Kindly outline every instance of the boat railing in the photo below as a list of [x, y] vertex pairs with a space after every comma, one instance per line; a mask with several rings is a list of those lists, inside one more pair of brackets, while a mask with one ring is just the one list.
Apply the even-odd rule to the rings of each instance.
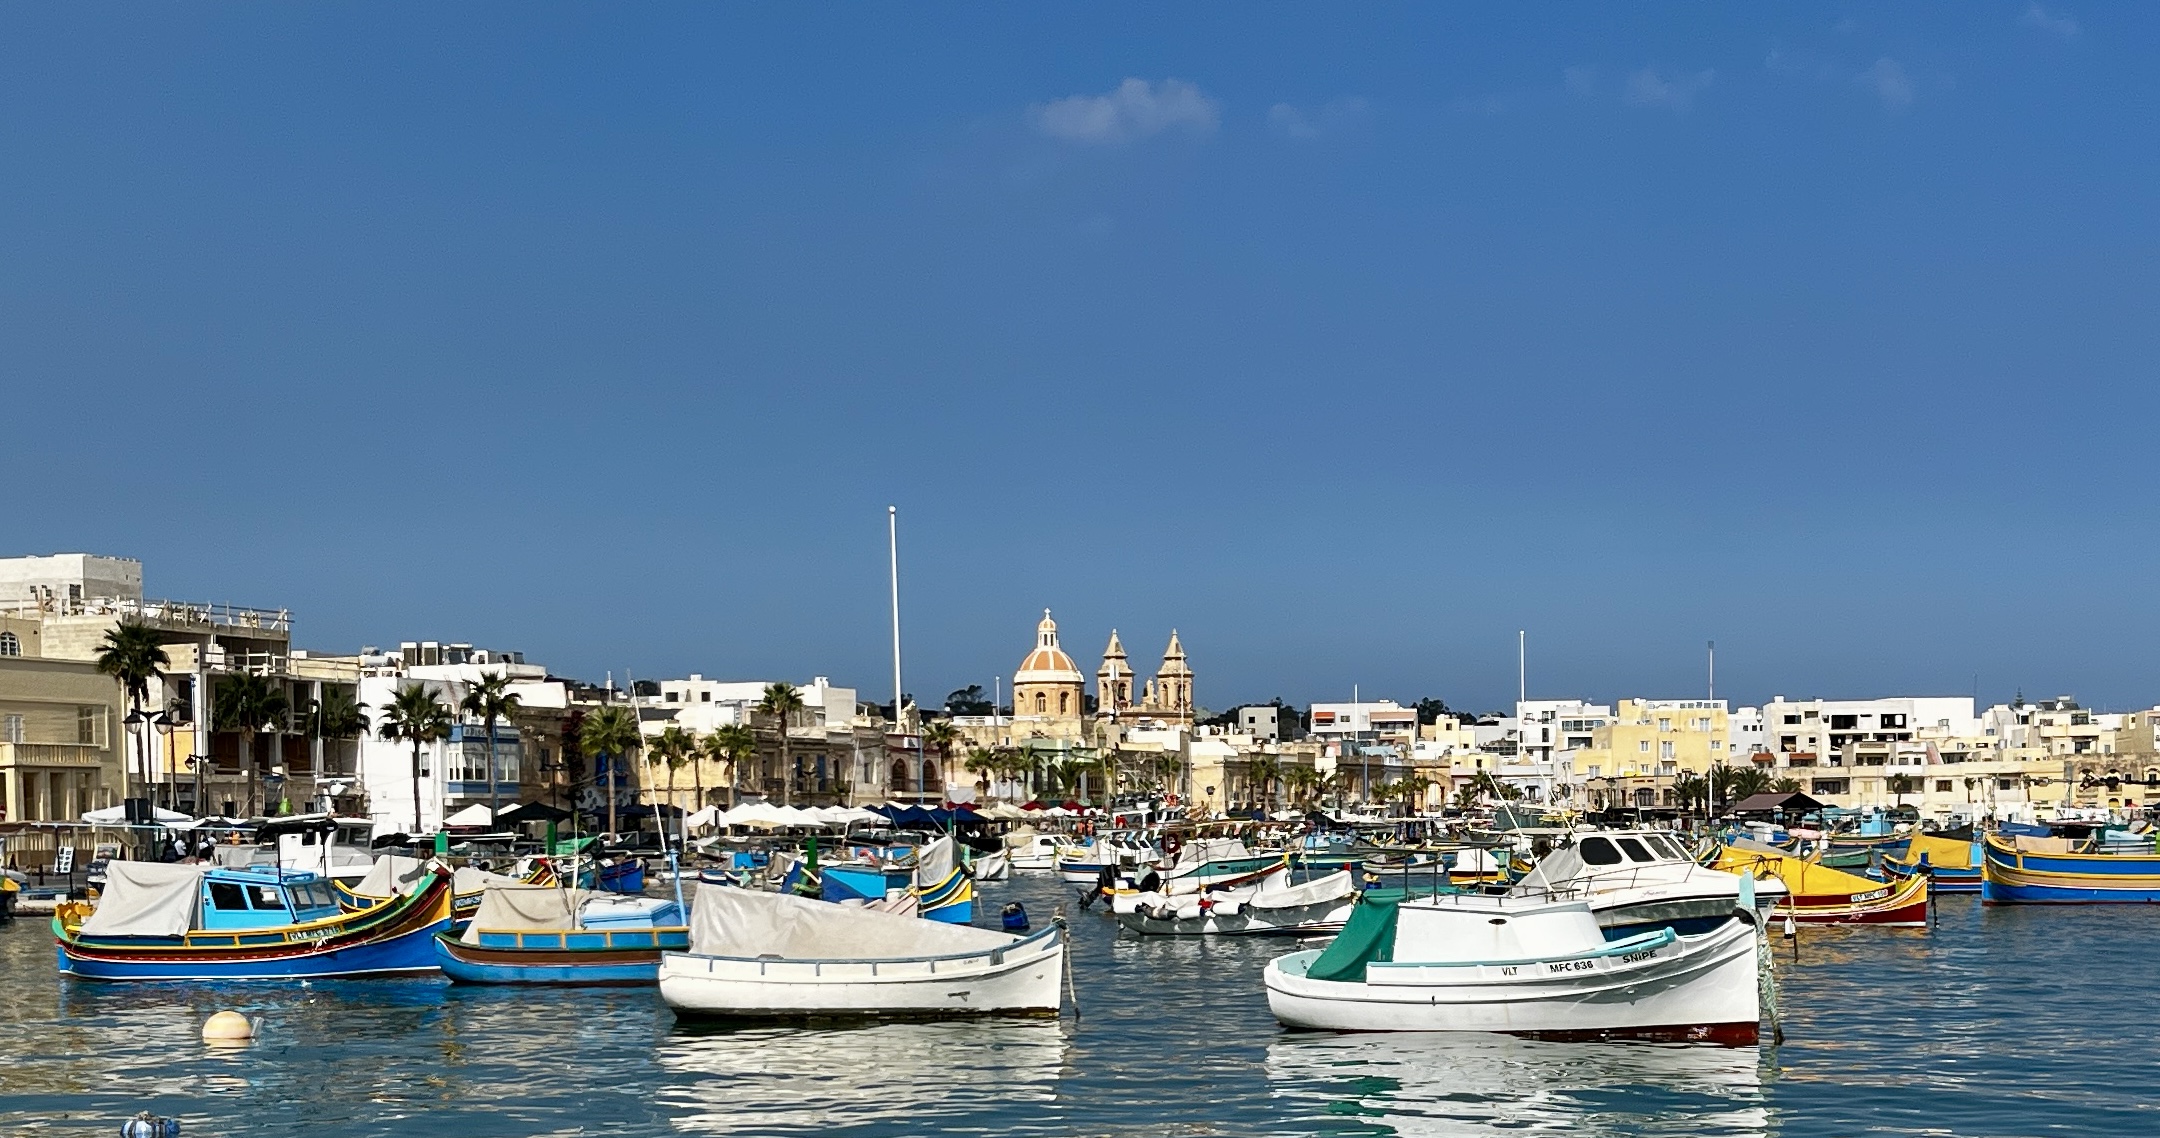
[[755, 958], [704, 955], [693, 952], [674, 954], [709, 962], [756, 963], [760, 975], [766, 974], [767, 966], [773, 964], [813, 966], [813, 975], [821, 975], [825, 965], [870, 966], [870, 975], [877, 976], [879, 965], [927, 966], [934, 975], [939, 962], [951, 963], [963, 961], [986, 960], [993, 966], [1003, 964], [1008, 954], [1039, 942], [1054, 941], [1062, 931], [1058, 926], [1053, 926], [995, 949], [917, 957], [862, 958], [789, 958], [774, 954], [763, 954]]

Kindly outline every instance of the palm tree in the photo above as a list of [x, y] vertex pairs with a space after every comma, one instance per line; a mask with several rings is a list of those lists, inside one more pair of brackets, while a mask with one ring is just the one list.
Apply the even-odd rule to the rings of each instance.
[[604, 789], [609, 833], [615, 833], [617, 824], [615, 784], [618, 768], [629, 761], [630, 753], [642, 746], [642, 733], [634, 710], [624, 705], [606, 705], [585, 716], [578, 734], [578, 746], [581, 753], [592, 758], [611, 757], [607, 765], [607, 779]]
[[260, 676], [244, 671], [226, 676], [217, 683], [214, 697], [213, 724], [216, 729], [236, 732], [240, 735], [242, 765], [248, 781], [248, 813], [253, 817], [258, 811], [259, 772], [253, 753], [253, 742], [257, 733], [270, 730], [283, 723], [290, 712], [289, 700], [283, 692]]
[[663, 730], [646, 750], [647, 764], [664, 766], [667, 774], [666, 791], [668, 805], [679, 807], [675, 800], [675, 784], [677, 772], [692, 761], [700, 749], [695, 737], [679, 725], [671, 724]]
[[1262, 754], [1247, 761], [1247, 778], [1249, 783], [1257, 787], [1260, 798], [1259, 806], [1265, 813], [1272, 813], [1274, 782], [1282, 773], [1281, 763], [1273, 756]]
[[1397, 788], [1404, 800], [1407, 814], [1417, 814], [1422, 812], [1422, 803], [1425, 792], [1433, 785], [1431, 780], [1421, 774], [1413, 773], [1398, 781]]
[[411, 743], [411, 781], [414, 804], [413, 834], [417, 836], [422, 830], [420, 779], [421, 775], [421, 750], [423, 745], [449, 738], [454, 724], [452, 712], [437, 696], [420, 683], [411, 683], [400, 689], [386, 708], [377, 729], [378, 736], [387, 740], [404, 740]]
[[332, 686], [325, 689], [325, 698], [313, 706], [310, 727], [315, 737], [326, 740], [350, 740], [363, 736], [369, 728], [364, 705], [358, 702], [353, 693], [341, 687]]
[[[1784, 777], [1776, 780], [1772, 785], [1772, 789], [1780, 793], [1792, 794], [1801, 792], [1802, 784], [1798, 779], [1791, 777]], [[1968, 785], [1972, 781], [1967, 779]]]
[[[107, 631], [95, 658], [96, 671], [113, 677], [117, 681], [130, 708], [130, 719], [136, 727], [140, 765], [147, 779], [150, 768], [146, 741], [147, 723], [141, 713], [143, 704], [148, 698], [148, 683], [160, 670], [170, 664], [156, 630], [141, 622], [124, 622]], [[131, 772], [123, 765], [123, 798], [132, 797]]]
[[941, 784], [945, 789], [945, 795], [948, 799], [951, 776], [950, 758], [953, 750], [962, 738], [958, 730], [949, 719], [938, 719], [925, 724], [921, 732], [922, 745], [926, 754], [935, 750], [940, 760]]
[[1896, 797], [1896, 806], [1902, 809], [1902, 800], [1905, 795], [1913, 792], [1915, 788], [1915, 781], [1912, 775], [1900, 773], [1891, 776], [1888, 781], [1888, 788]]
[[991, 751], [980, 748], [972, 748], [967, 754], [963, 766], [966, 771], [976, 776], [986, 796], [993, 785], [993, 780], [1000, 772], [1001, 764], [997, 755]]
[[705, 739], [705, 747], [708, 757], [725, 768], [728, 777], [729, 803], [730, 809], [737, 804], [737, 777], [741, 763], [756, 755], [757, 743], [754, 732], [747, 726], [740, 724], [728, 724], [718, 728]]
[[485, 726], [489, 769], [490, 817], [499, 812], [499, 766], [495, 734], [497, 720], [513, 716], [521, 707], [520, 697], [509, 690], [510, 680], [505, 672], [484, 676], [466, 693], [459, 706], [465, 714], [482, 720]]
[[778, 735], [782, 773], [782, 806], [791, 805], [794, 776], [788, 730], [793, 716], [805, 708], [800, 692], [794, 686], [783, 682], [775, 682], [765, 687], [761, 700], [753, 709], [765, 717]]

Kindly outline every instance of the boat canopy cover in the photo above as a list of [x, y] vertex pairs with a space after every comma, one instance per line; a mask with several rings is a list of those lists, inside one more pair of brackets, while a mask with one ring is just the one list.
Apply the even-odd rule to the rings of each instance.
[[368, 874], [353, 889], [354, 893], [374, 897], [390, 897], [404, 895], [426, 873], [426, 864], [423, 860], [396, 855], [382, 855], [377, 857]]
[[1342, 900], [1351, 896], [1356, 890], [1349, 870], [1342, 870], [1299, 884], [1288, 884], [1287, 874], [1272, 874], [1261, 880], [1248, 904], [1253, 909], [1285, 909]]
[[1309, 979], [1360, 984], [1366, 980], [1368, 963], [1392, 961], [1401, 891], [1369, 890], [1360, 897], [1343, 929], [1312, 963], [1307, 972]]
[[953, 873], [955, 866], [954, 840], [949, 836], [942, 836], [918, 848], [915, 876], [916, 887], [927, 888], [941, 884]]
[[85, 936], [114, 936], [178, 937], [194, 928], [200, 894], [200, 880], [209, 867], [201, 865], [114, 861], [107, 864], [107, 880], [95, 909], [80, 927]]
[[471, 867], [457, 867], [453, 874], [453, 889], [455, 893], [468, 896], [504, 886], [522, 884], [518, 879]]
[[789, 960], [892, 960], [981, 952], [1003, 948], [1024, 939], [997, 932], [781, 894], [758, 892], [700, 883], [692, 909], [691, 950], [694, 955], [752, 959], [767, 955]]
[[477, 912], [460, 939], [467, 944], [479, 944], [479, 930], [484, 928], [490, 931], [540, 931], [563, 930], [575, 927], [574, 917], [587, 891], [512, 882], [487, 888]]

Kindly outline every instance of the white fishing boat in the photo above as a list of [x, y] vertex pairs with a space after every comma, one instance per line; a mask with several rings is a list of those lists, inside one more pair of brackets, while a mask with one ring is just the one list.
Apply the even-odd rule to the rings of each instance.
[[1759, 1032], [1759, 936], [1752, 895], [1736, 907], [1745, 918], [1693, 936], [1666, 928], [1609, 941], [1586, 900], [1546, 901], [1462, 894], [1392, 904], [1365, 899], [1327, 949], [1295, 952], [1269, 963], [1264, 975], [1271, 1010], [1285, 1026], [1338, 1031], [1478, 1031], [1568, 1039], [1638, 1038], [1753, 1043]]
[[1090, 888], [1102, 882], [1104, 870], [1109, 869], [1113, 882], [1118, 875], [1134, 874], [1159, 865], [1161, 852], [1139, 839], [1119, 835], [1100, 837], [1085, 845], [1066, 844], [1059, 847], [1056, 868], [1061, 879], [1069, 885]]
[[1199, 936], [1242, 935], [1316, 935], [1340, 931], [1355, 905], [1355, 885], [1347, 869], [1300, 884], [1291, 884], [1286, 874], [1278, 873], [1264, 877], [1256, 883], [1231, 889], [1179, 894], [1148, 893], [1113, 897], [1113, 908], [1122, 929], [1142, 935]]
[[1570, 844], [1551, 851], [1508, 892], [1511, 897], [1538, 900], [1585, 899], [1610, 940], [1668, 927], [1680, 934], [1698, 934], [1735, 919], [1741, 890], [1751, 888], [1758, 914], [1766, 916], [1787, 898], [1787, 887], [1774, 878], [1742, 884], [1744, 875], [1707, 868], [1697, 863], [1678, 836], [1653, 830], [1584, 833]]
[[1007, 879], [1013, 867], [1011, 857], [1007, 852], [1001, 851], [993, 853], [979, 853], [969, 865], [970, 874], [976, 881], [993, 881]]
[[680, 1015], [739, 1019], [868, 1018], [955, 1018], [989, 1015], [1056, 1015], [1061, 1010], [1065, 963], [1065, 931], [1060, 923], [1024, 937], [795, 897], [700, 884], [692, 908], [690, 952], [664, 954], [659, 973], [660, 995]]
[[1059, 835], [1036, 833], [1028, 836], [1025, 843], [1008, 849], [1008, 857], [1012, 869], [1017, 872], [1050, 872], [1056, 870], [1063, 838]]

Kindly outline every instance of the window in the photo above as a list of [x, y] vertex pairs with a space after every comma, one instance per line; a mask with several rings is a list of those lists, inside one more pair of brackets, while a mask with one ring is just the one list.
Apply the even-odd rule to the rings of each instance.
[[12, 632], [0, 632], [0, 657], [15, 657], [21, 655], [20, 642], [17, 636]]
[[79, 707], [77, 717], [77, 744], [93, 747], [98, 744], [98, 728], [101, 724], [102, 716], [102, 709], [97, 707]]
[[260, 911], [282, 912], [286, 910], [282, 893], [276, 886], [256, 885], [249, 888], [250, 899], [253, 909]]
[[1038, 692], [1035, 696], [1035, 709], [1036, 713], [1041, 714], [1046, 713], [1047, 705], [1046, 694]]
[[211, 882], [209, 886], [212, 906], [219, 911], [243, 912], [248, 910], [246, 894], [240, 885], [228, 882]]
[[711, 702], [711, 697], [712, 693], [709, 691], [700, 692], [700, 702]]
[[1666, 760], [1672, 760], [1675, 756], [1675, 745], [1673, 741], [1666, 740], [1660, 742], [1660, 758]]
[[1640, 753], [1648, 753], [1650, 749], [1650, 744], [1648, 739], [1638, 740], [1638, 748]]
[[1065, 692], [1059, 693], [1058, 710], [1059, 714], [1063, 715], [1069, 713], [1069, 693]]
[[1786, 725], [1798, 725], [1801, 721], [1800, 715], [1786, 715], [1782, 717], [1782, 723]]
[[1633, 860], [1639, 862], [1649, 862], [1655, 860], [1641, 842], [1634, 838], [1624, 836], [1617, 839], [1617, 843], [1624, 852]]
[[0, 741], [19, 744], [25, 742], [24, 717], [19, 714], [7, 714], [0, 722]]
[[1950, 780], [1937, 780], [1935, 788], [1938, 793], [1951, 791], [1953, 785]]
[[1580, 853], [1585, 864], [1602, 866], [1619, 864], [1622, 859], [1620, 852], [1605, 837], [1590, 837], [1581, 842]]
[[2017, 788], [2017, 781], [2013, 778], [1996, 778], [1996, 788], [1999, 790], [2010, 790]]
[[1660, 718], [1658, 721], [1658, 729], [1661, 733], [1670, 732], [1672, 729], [1672, 721], [1668, 718]]

